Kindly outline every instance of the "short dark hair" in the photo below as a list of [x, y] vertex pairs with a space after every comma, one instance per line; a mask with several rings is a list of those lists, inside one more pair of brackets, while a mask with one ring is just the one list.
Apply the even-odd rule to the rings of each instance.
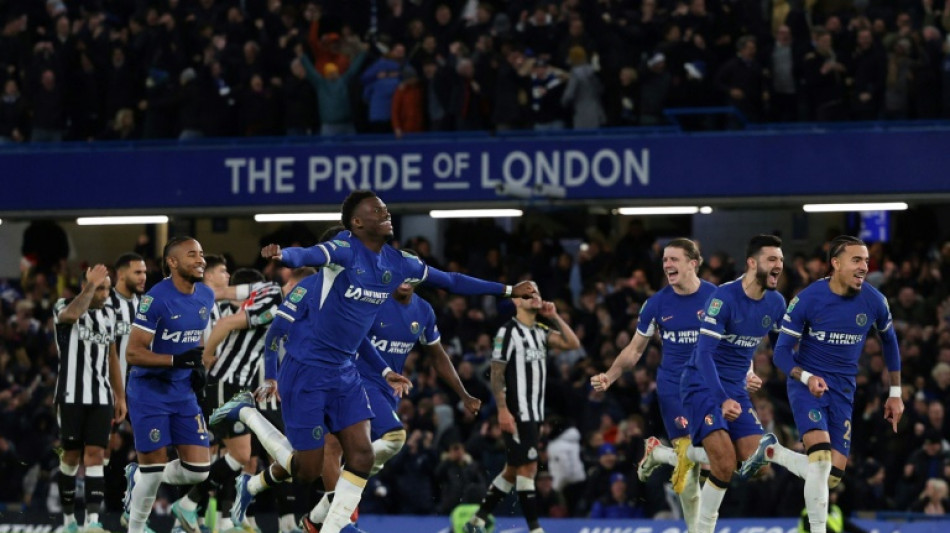
[[331, 240], [335, 236], [342, 231], [346, 229], [343, 224], [334, 224], [328, 228], [322, 233], [318, 239], [318, 242], [325, 242]]
[[231, 285], [246, 284], [266, 281], [264, 275], [258, 270], [251, 268], [239, 268], [231, 275], [230, 282]]
[[845, 235], [841, 235], [834, 238], [830, 243], [827, 260], [830, 265], [831, 263], [831, 259], [837, 257], [844, 252], [847, 247], [855, 245], [860, 246], [867, 246], [862, 239], [853, 236]]
[[782, 247], [782, 240], [778, 236], [765, 234], [755, 235], [749, 242], [746, 251], [746, 258], [752, 258], [759, 254], [762, 248], [767, 247]]
[[129, 266], [131, 262], [138, 261], [144, 261], [143, 257], [137, 253], [129, 252], [121, 255], [117, 258], [114, 264], [114, 270], [118, 271], [119, 269], [124, 268]]
[[667, 243], [665, 247], [673, 247], [683, 250], [688, 260], [697, 260], [697, 270], [703, 263], [703, 259], [698, 246], [695, 241], [685, 238], [676, 238]]
[[206, 270], [209, 270], [220, 265], [227, 265], [227, 260], [223, 255], [219, 254], [205, 254]]
[[189, 236], [177, 236], [168, 240], [163, 249], [162, 258], [162, 269], [163, 275], [168, 276], [171, 274], [170, 268], [168, 267], [167, 260], [169, 257], [171, 252], [181, 244], [191, 240], [197, 240]]
[[362, 201], [368, 198], [373, 198], [377, 197], [376, 193], [370, 190], [354, 190], [344, 200], [341, 207], [341, 221], [346, 230], [352, 230], [351, 222], [356, 208]]

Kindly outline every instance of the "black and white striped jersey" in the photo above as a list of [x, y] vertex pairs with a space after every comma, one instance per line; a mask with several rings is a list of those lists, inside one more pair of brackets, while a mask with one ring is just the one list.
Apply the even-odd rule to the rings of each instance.
[[507, 405], [516, 420], [523, 422], [542, 422], [545, 416], [544, 406], [547, 366], [547, 340], [550, 329], [543, 324], [537, 323], [531, 327], [525, 325], [513, 317], [500, 328], [495, 338], [491, 361], [506, 363], [505, 374], [506, 398]]
[[73, 324], [60, 322], [60, 315], [73, 299], [58, 299], [54, 307], [54, 319], [57, 348], [60, 362], [56, 390], [56, 399], [58, 403], [88, 405], [111, 405], [113, 401], [113, 392], [109, 376], [109, 361], [110, 347], [115, 341], [116, 318], [114, 310], [108, 306], [98, 309], [89, 309]]
[[134, 323], [136, 311], [139, 305], [139, 296], [134, 293], [130, 299], [125, 298], [114, 288], [112, 288], [109, 298], [106, 302], [106, 306], [113, 309], [115, 316], [116, 323], [115, 328], [115, 340], [121, 372], [123, 376], [128, 376], [128, 366], [126, 358], [126, 353], [130, 336], [132, 324]]
[[279, 284], [272, 282], [263, 282], [253, 284], [248, 298], [234, 313], [244, 310], [249, 328], [232, 331], [219, 347], [216, 361], [209, 373], [211, 379], [248, 388], [256, 387], [260, 368], [263, 362], [264, 341], [269, 324], [273, 321], [274, 315], [282, 300], [282, 292]]

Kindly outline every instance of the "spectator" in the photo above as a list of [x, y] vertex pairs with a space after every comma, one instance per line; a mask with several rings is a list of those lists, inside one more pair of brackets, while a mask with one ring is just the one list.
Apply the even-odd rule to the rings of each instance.
[[762, 68], [756, 59], [757, 51], [757, 44], [755, 38], [747, 35], [740, 38], [736, 45], [737, 55], [725, 64], [719, 72], [716, 83], [718, 89], [725, 95], [727, 103], [736, 107], [749, 121], [758, 122], [763, 119], [764, 102], [768, 100]]
[[844, 119], [843, 97], [844, 79], [846, 72], [844, 65], [840, 63], [832, 46], [832, 36], [824, 27], [816, 27], [812, 33], [815, 46], [814, 51], [806, 55], [803, 63], [804, 81], [812, 119], [820, 121], [830, 121]]
[[640, 518], [644, 518], [644, 510], [640, 508], [631, 500], [627, 494], [627, 484], [625, 475], [618, 472], [610, 476], [610, 486], [609, 493], [594, 502], [589, 517], [594, 518], [625, 519]]
[[23, 142], [27, 131], [28, 117], [25, 102], [21, 96], [17, 82], [13, 79], [9, 79], [4, 82], [4, 88], [0, 103], [0, 144], [12, 142]]
[[547, 60], [540, 58], [535, 62], [531, 79], [531, 112], [534, 129], [538, 131], [562, 130], [565, 126], [563, 109], [561, 103], [561, 99], [564, 89], [563, 77], [549, 65]]
[[423, 92], [422, 86], [414, 67], [406, 65], [402, 70], [400, 83], [393, 96], [392, 105], [392, 127], [397, 138], [401, 138], [406, 133], [416, 133], [424, 131]]
[[392, 131], [391, 114], [393, 96], [400, 81], [399, 78], [405, 57], [405, 49], [402, 44], [396, 43], [392, 47], [388, 54], [371, 64], [361, 75], [361, 80], [363, 87], [363, 98], [369, 107], [368, 111], [369, 131], [376, 133], [388, 133]]
[[589, 64], [587, 53], [583, 47], [575, 46], [570, 49], [568, 56], [568, 63], [571, 68], [569, 80], [562, 96], [562, 104], [566, 107], [573, 110], [573, 118], [572, 123], [574, 129], [585, 129], [598, 128], [605, 123], [606, 119], [602, 104], [603, 85], [593, 67]]
[[304, 56], [299, 56], [300, 65], [304, 68], [307, 77], [315, 92], [320, 114], [321, 125], [320, 130], [322, 136], [356, 134], [349, 93], [349, 83], [355, 76], [366, 57], [365, 51], [356, 57], [350, 68], [341, 75], [338, 67], [332, 63], [325, 64], [322, 74], [316, 70]]

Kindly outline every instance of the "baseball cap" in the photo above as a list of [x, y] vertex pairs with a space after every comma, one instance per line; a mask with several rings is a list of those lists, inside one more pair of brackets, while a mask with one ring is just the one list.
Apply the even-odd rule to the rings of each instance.
[[599, 448], [598, 452], [598, 456], [601, 457], [608, 454], [612, 454], [616, 455], [617, 453], [615, 446], [609, 443], [603, 443]]
[[612, 484], [618, 481], [626, 482], [626, 478], [624, 474], [619, 472], [615, 473], [610, 476], [610, 484]]

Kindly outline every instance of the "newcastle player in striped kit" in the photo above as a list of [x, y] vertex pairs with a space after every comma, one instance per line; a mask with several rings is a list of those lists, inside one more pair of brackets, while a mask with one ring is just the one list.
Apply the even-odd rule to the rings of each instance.
[[112, 422], [124, 419], [126, 412], [124, 380], [119, 368], [115, 342], [115, 315], [112, 309], [106, 306], [111, 284], [107, 268], [100, 264], [86, 270], [82, 291], [75, 298], [58, 300], [53, 308], [57, 347], [60, 361], [56, 390], [57, 411], [63, 450], [58, 481], [61, 502], [64, 513], [64, 532], [75, 533], [80, 530], [74, 514], [76, 483], [76, 476], [81, 458], [85, 467], [85, 484], [86, 504], [85, 531], [103, 530], [98, 515], [104, 498], [104, 456], [108, 441]]
[[139, 302], [140, 295], [144, 294], [146, 285], [146, 267], [144, 259], [136, 253], [127, 253], [120, 256], [114, 264], [115, 276], [115, 282], [105, 306], [112, 307], [115, 314], [116, 322], [115, 339], [121, 373], [124, 380], [127, 375], [127, 369], [126, 352], [128, 345], [129, 336]]
[[[492, 481], [476, 515], [464, 526], [465, 533], [484, 533], [486, 520], [493, 509], [514, 488], [517, 492], [530, 533], [541, 533], [536, 502], [535, 480], [538, 459], [539, 427], [544, 418], [544, 404], [548, 347], [563, 350], [577, 349], [580, 345], [579, 339], [558, 314], [553, 302], [542, 302], [539, 292], [535, 292], [530, 298], [513, 300], [517, 308], [516, 316], [499, 329], [492, 354], [491, 373], [491, 385], [498, 409], [498, 420], [506, 442], [507, 461], [503, 471]], [[552, 330], [537, 321], [538, 314], [554, 323], [556, 329]]]
[[[221, 318], [216, 320], [205, 342], [203, 355], [205, 364], [210, 369], [208, 378], [211, 384], [206, 390], [203, 409], [207, 418], [214, 409], [239, 392], [254, 389], [258, 383], [266, 332], [282, 299], [281, 286], [275, 283], [265, 281], [261, 273], [252, 269], [238, 269], [230, 279], [237, 284], [250, 284], [249, 297], [238, 305], [227, 303], [222, 306]], [[238, 423], [222, 424], [213, 428], [214, 435], [228, 451], [212, 465], [208, 479], [192, 488], [177, 504], [189, 511], [194, 511], [212, 488], [216, 491], [219, 508], [228, 509], [233, 501], [235, 477], [251, 460], [251, 434], [245, 425]], [[222, 531], [241, 524], [231, 524], [230, 518], [225, 517], [219, 527]], [[188, 514], [186, 518], [197, 520], [197, 515]], [[195, 523], [182, 525], [188, 527]], [[220, 268], [226, 268], [222, 262]]]

